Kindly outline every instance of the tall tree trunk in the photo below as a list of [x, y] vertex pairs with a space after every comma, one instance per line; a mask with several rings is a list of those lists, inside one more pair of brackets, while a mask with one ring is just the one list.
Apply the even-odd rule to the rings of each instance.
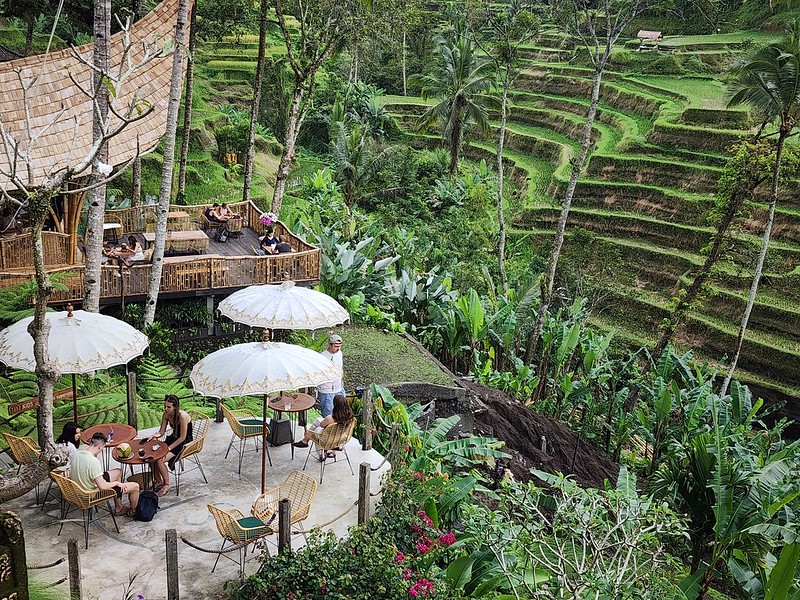
[[[99, 163], [108, 163], [108, 146], [104, 143], [93, 162], [90, 183], [93, 187], [89, 192], [89, 198], [85, 254], [84, 289], [83, 308], [88, 311], [99, 312], [101, 269], [104, 231], [103, 227], [106, 202], [106, 187], [103, 183], [107, 174], [99, 173]], [[94, 0], [94, 36], [93, 57], [95, 69], [93, 80], [93, 142], [97, 143], [104, 136], [109, 109], [109, 91], [103, 79], [109, 71], [111, 4], [110, 0]]]
[[243, 195], [242, 199], [245, 203], [249, 201], [254, 167], [255, 151], [255, 141], [257, 122], [261, 100], [266, 58], [265, 53], [267, 29], [267, 16], [269, 8], [268, 0], [261, 0], [259, 19], [259, 43], [253, 101], [251, 109], [248, 143], [244, 172]]
[[462, 137], [462, 108], [461, 103], [457, 100], [453, 109], [453, 123], [450, 144], [450, 155], [449, 172], [451, 176], [456, 174], [458, 168], [458, 164], [460, 153]]
[[142, 200], [142, 183], [141, 179], [142, 175], [142, 169], [141, 156], [136, 156], [132, 166], [132, 191], [131, 206], [135, 207], [140, 205]]
[[596, 116], [599, 100], [602, 78], [607, 59], [610, 54], [610, 48], [607, 48], [604, 55], [595, 68], [591, 94], [591, 100], [582, 134], [581, 146], [579, 155], [573, 163], [571, 174], [562, 204], [559, 218], [545, 276], [541, 284], [541, 299], [536, 321], [527, 343], [525, 361], [530, 362], [536, 352], [543, 328], [546, 315], [552, 300], [552, 294], [557, 266], [564, 240], [566, 224], [568, 219], [572, 201], [579, 177], [584, 167], [591, 144], [592, 127]]
[[505, 70], [502, 90], [501, 105], [501, 117], [498, 144], [496, 156], [497, 182], [496, 202], [498, 223], [498, 256], [500, 276], [504, 295], [508, 293], [508, 281], [505, 262], [506, 236], [506, 226], [503, 203], [503, 188], [504, 176], [503, 155], [504, 143], [506, 131], [508, 90], [511, 73], [511, 69], [508, 65]]
[[716, 228], [710, 249], [702, 266], [697, 272], [693, 280], [689, 286], [681, 289], [677, 296], [677, 302], [663, 328], [662, 333], [651, 355], [652, 362], [657, 362], [670, 342], [675, 332], [700, 294], [713, 268], [722, 256], [727, 232], [740, 210], [744, 201], [748, 199], [764, 179], [755, 175], [748, 177], [748, 167], [744, 167], [746, 179], [732, 191], [724, 212]]
[[406, 34], [406, 30], [404, 26], [402, 34], [402, 69], [403, 91], [403, 95], [406, 96], [408, 95], [407, 86], [407, 51]]
[[24, 56], [29, 56], [31, 51], [33, 35], [34, 31], [34, 23], [35, 19], [32, 17], [26, 24], [25, 43], [23, 51]]
[[193, 93], [193, 85], [194, 63], [196, 44], [196, 14], [197, 2], [195, 1], [192, 6], [190, 20], [188, 56], [185, 85], [184, 115], [179, 165], [178, 188], [177, 195], [185, 198], [186, 176], [191, 128]]
[[778, 192], [782, 155], [786, 138], [791, 131], [791, 125], [785, 125], [786, 119], [781, 126], [776, 148], [776, 156], [772, 179], [771, 196], [764, 231], [747, 302], [738, 333], [736, 350], [720, 389], [720, 396], [724, 396], [726, 393], [741, 354], [742, 347], [750, 316], [752, 312], [761, 278], [771, 235], [778, 196]]
[[301, 124], [301, 105], [303, 101], [305, 82], [296, 78], [292, 101], [289, 111], [284, 148], [277, 171], [271, 211], [279, 216], [291, 164], [294, 158], [296, 141]]
[[163, 260], [166, 238], [167, 218], [171, 196], [175, 155], [175, 147], [178, 116], [181, 96], [183, 75], [184, 46], [186, 39], [189, 0], [180, 0], [175, 31], [175, 47], [165, 133], [162, 175], [158, 206], [154, 248], [143, 323], [148, 326], [154, 322], [155, 313], [163, 268]]

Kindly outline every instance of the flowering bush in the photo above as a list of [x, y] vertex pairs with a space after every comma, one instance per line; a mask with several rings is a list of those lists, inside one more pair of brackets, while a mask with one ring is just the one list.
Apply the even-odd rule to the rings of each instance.
[[259, 220], [262, 225], [269, 226], [274, 224], [278, 220], [278, 216], [274, 213], [270, 212], [262, 212], [259, 217]]

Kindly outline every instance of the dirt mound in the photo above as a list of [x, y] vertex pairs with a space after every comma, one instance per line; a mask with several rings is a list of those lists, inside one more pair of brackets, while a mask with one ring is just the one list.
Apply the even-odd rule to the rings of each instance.
[[[512, 457], [506, 466], [520, 482], [531, 480], [530, 468], [534, 468], [553, 473], [559, 472], [572, 475], [579, 484], [586, 487], [603, 487], [605, 479], [615, 483], [620, 469], [605, 453], [583, 440], [578, 444], [578, 437], [564, 425], [535, 412], [521, 403], [510, 399], [508, 395], [498, 390], [462, 380], [462, 384], [484, 405], [477, 407], [475, 417], [475, 433], [495, 437], [506, 442], [505, 449]], [[542, 452], [542, 437], [546, 438], [546, 452]], [[576, 444], [579, 450], [575, 456]]]

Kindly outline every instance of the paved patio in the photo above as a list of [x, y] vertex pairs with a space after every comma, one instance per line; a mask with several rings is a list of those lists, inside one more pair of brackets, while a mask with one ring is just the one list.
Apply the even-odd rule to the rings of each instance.
[[[151, 523], [138, 522], [126, 517], [117, 517], [121, 532], [116, 534], [109, 514], [101, 510], [98, 520], [90, 526], [89, 550], [84, 550], [82, 529], [79, 522], [66, 522], [59, 537], [59, 506], [52, 498], [43, 512], [35, 503], [35, 491], [7, 505], [22, 518], [29, 566], [47, 564], [67, 555], [67, 540], [73, 537], [79, 540], [84, 598], [95, 600], [120, 600], [129, 574], [138, 573], [133, 591], [149, 600], [166, 599], [165, 529], [177, 529], [180, 593], [182, 598], [214, 598], [220, 596], [225, 582], [237, 578], [237, 565], [222, 558], [213, 575], [210, 570], [217, 555], [195, 550], [180, 541], [181, 535], [201, 547], [218, 548], [222, 541], [206, 504], [237, 508], [247, 515], [260, 490], [260, 452], [245, 453], [241, 477], [237, 474], [238, 458], [234, 450], [224, 459], [231, 433], [227, 423], [212, 423], [201, 457], [209, 484], [204, 483], [198, 470], [182, 476], [180, 496], [176, 496], [174, 486], [160, 501], [161, 508]], [[351, 475], [344, 455], [340, 453], [336, 463], [329, 459], [325, 469], [324, 482], [319, 488], [304, 529], [328, 522], [351, 508], [358, 496], [358, 464], [367, 461], [374, 469], [384, 460], [377, 451], [362, 451], [360, 443], [354, 439], [346, 446], [356, 475]], [[287, 444], [269, 448], [273, 463], [272, 467], [267, 466], [267, 488], [279, 485], [293, 469], [302, 470], [307, 450], [295, 448], [295, 458], [291, 460], [291, 447]], [[38, 579], [51, 583], [67, 575], [67, 561], [55, 567], [31, 572]], [[357, 520], [357, 508], [353, 508], [347, 515], [324, 528], [342, 536]], [[380, 477], [389, 467], [385, 464], [370, 476], [373, 493], [380, 489]], [[319, 479], [319, 464], [312, 454], [305, 472]], [[258, 560], [247, 562], [245, 573], [252, 574], [258, 569]], [[295, 550], [305, 542], [301, 535], [292, 539]], [[59, 586], [68, 597], [68, 583]], [[277, 543], [277, 536], [271, 536], [269, 541]], [[277, 549], [270, 543], [270, 553]], [[69, 518], [80, 515], [76, 510]], [[41, 487], [42, 496], [47, 483]]]

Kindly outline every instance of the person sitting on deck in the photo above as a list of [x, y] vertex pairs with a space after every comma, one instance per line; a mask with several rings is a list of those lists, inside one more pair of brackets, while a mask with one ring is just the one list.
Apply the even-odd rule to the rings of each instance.
[[281, 235], [279, 238], [279, 243], [275, 247], [274, 253], [285, 253], [296, 252], [292, 247], [287, 241], [285, 236]]
[[264, 237], [260, 240], [260, 248], [264, 254], [271, 254], [275, 253], [275, 247], [279, 244], [279, 239], [274, 235], [274, 231], [271, 227], [266, 230]]
[[134, 261], [144, 260], [144, 251], [142, 246], [135, 236], [131, 235], [128, 239], [128, 245], [123, 243], [121, 249], [117, 254], [123, 266], [129, 267]]
[[231, 219], [237, 217], [237, 216], [229, 207], [227, 203], [223, 203], [217, 212], [217, 216], [220, 222], [225, 223]]
[[207, 207], [204, 212], [204, 215], [210, 223], [221, 223], [218, 213], [220, 207], [219, 203], [213, 203], [212, 207]]

